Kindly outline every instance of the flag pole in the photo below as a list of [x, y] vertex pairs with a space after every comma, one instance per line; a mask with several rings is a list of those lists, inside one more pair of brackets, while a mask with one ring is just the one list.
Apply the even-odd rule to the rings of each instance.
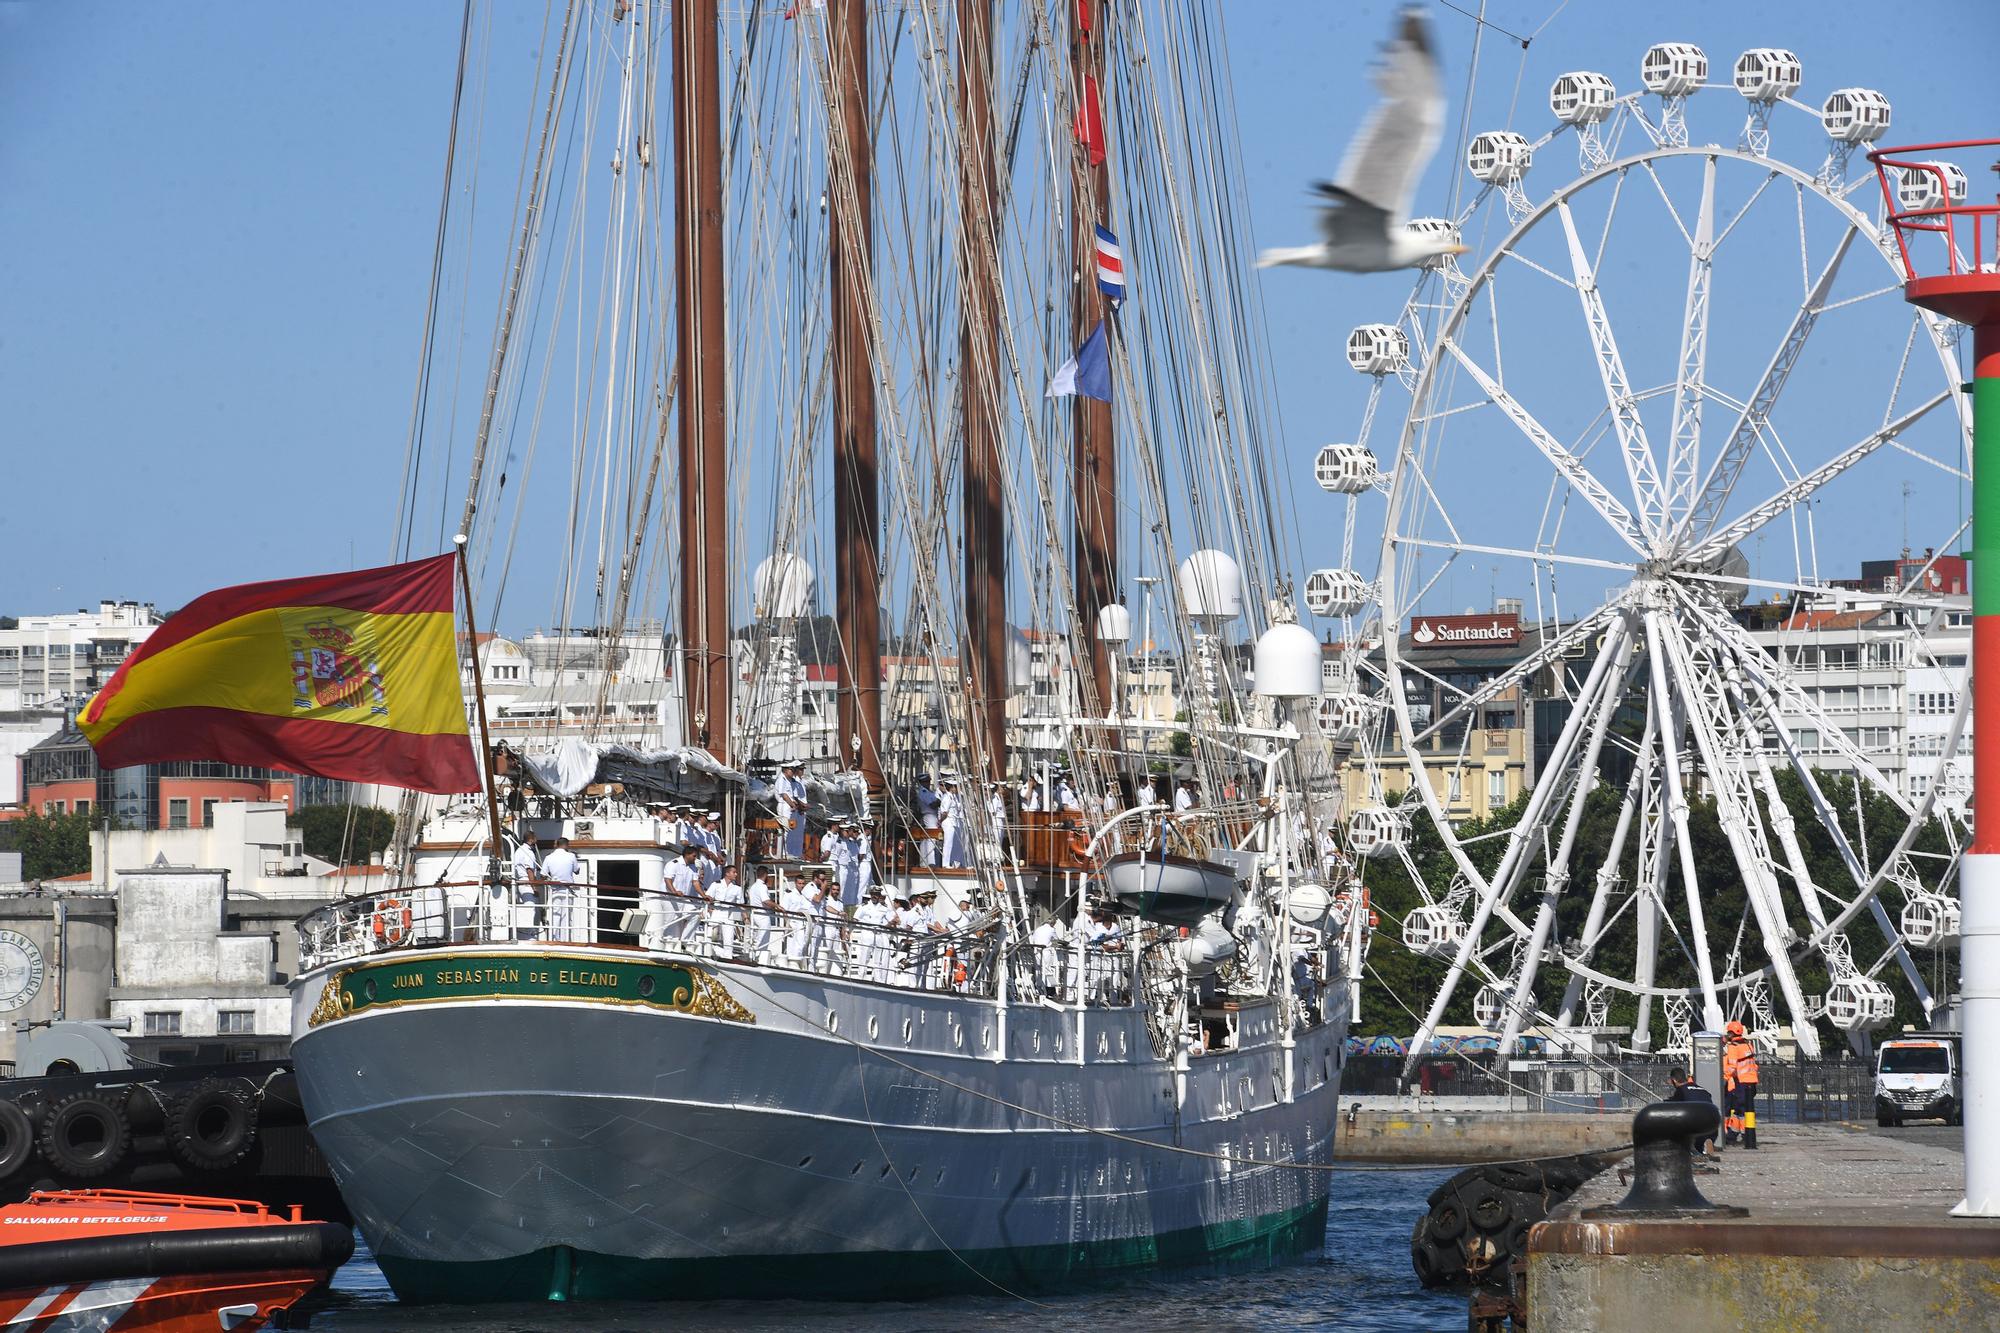
[[457, 563], [465, 609], [465, 622], [471, 649], [472, 670], [480, 743], [479, 766], [489, 822], [491, 841], [491, 861], [497, 866], [503, 856], [502, 822], [492, 779], [492, 754], [483, 689], [483, 677], [478, 649], [473, 600], [467, 559], [468, 534], [458, 533], [453, 538], [457, 552]]

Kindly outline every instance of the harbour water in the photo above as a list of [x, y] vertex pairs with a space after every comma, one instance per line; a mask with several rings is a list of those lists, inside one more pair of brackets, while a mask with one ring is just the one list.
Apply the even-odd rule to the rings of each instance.
[[1002, 1328], [1019, 1325], [1097, 1333], [1107, 1327], [1174, 1329], [1338, 1329], [1372, 1333], [1407, 1333], [1464, 1327], [1465, 1297], [1421, 1290], [1411, 1270], [1407, 1238], [1428, 1194], [1450, 1170], [1340, 1172], [1334, 1181], [1327, 1248], [1312, 1260], [1272, 1271], [1211, 1278], [1157, 1278], [1031, 1301], [998, 1293], [919, 1303], [830, 1304], [787, 1302], [733, 1302], [686, 1305], [610, 1304], [455, 1307], [399, 1306], [365, 1247], [336, 1277], [331, 1294], [322, 1297], [310, 1327], [344, 1333], [607, 1333], [677, 1327], [781, 1333], [849, 1333]]

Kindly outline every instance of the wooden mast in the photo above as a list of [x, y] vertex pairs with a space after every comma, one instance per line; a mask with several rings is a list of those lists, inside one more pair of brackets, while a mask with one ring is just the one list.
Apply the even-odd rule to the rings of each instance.
[[834, 440], [833, 451], [837, 607], [839, 756], [842, 766], [861, 773], [872, 795], [881, 789], [880, 531], [875, 383], [871, 361], [868, 292], [872, 277], [872, 141], [866, 91], [868, 72], [867, 6], [864, 0], [832, 0], [829, 30], [844, 154], [834, 155], [829, 215]]
[[685, 742], [702, 746], [724, 764], [733, 764], [732, 673], [727, 569], [725, 357], [717, 0], [674, 0], [672, 12], [675, 155], [675, 266], [680, 377], [678, 425], [682, 578], [680, 658], [685, 702]]
[[[1120, 599], [1117, 566], [1118, 475], [1110, 404], [1079, 395], [1070, 399], [1074, 410], [1072, 473], [1074, 500], [1074, 586], [1080, 625], [1088, 640], [1098, 713], [1117, 712], [1109, 652], [1096, 632], [1100, 609]], [[1074, 284], [1072, 346], [1080, 347], [1108, 310], [1097, 284], [1095, 225], [1109, 218], [1109, 174], [1106, 160], [1092, 165], [1090, 144], [1073, 142], [1072, 196]], [[1104, 66], [1111, 5], [1084, 0], [1071, 27], [1071, 58], [1081, 125], [1087, 115], [1102, 124]]]
[[996, 190], [991, 98], [992, 0], [959, 0], [959, 100], [961, 123], [961, 242], [965, 252], [960, 369], [960, 404], [963, 446], [964, 661], [970, 688], [969, 713], [974, 749], [990, 780], [1004, 779], [1009, 646], [1006, 613], [1006, 557], [998, 411], [997, 258], [994, 217]]

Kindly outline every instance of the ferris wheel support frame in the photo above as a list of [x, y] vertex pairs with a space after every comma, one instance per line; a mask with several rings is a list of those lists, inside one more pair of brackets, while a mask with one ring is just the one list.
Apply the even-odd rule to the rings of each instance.
[[[1428, 406], [1436, 378], [1446, 367], [1463, 369], [1571, 488], [1639, 557], [1630, 565], [1576, 558], [1567, 562], [1634, 570], [1667, 558], [1685, 566], [1690, 548], [1724, 547], [1742, 535], [1742, 518], [1715, 530], [1821, 315], [1850, 301], [1830, 302], [1832, 287], [1858, 235], [1888, 259], [1890, 246], [1842, 190], [1827, 190], [1815, 176], [1762, 155], [1710, 144], [1692, 147], [1657, 143], [1644, 151], [1594, 166], [1518, 215], [1493, 252], [1460, 283], [1430, 339], [1432, 352], [1410, 377], [1414, 403], [1403, 432], [1394, 475], [1400, 480], [1417, 466], [1416, 438], [1432, 418]], [[1723, 993], [1775, 982], [1810, 1055], [1818, 1044], [1810, 1025], [1821, 1012], [1800, 988], [1793, 961], [1845, 942], [1831, 938], [1866, 905], [1894, 944], [1870, 969], [1871, 975], [1894, 956], [1928, 1008], [1931, 998], [1877, 894], [1935, 800], [1933, 793], [1915, 810], [1897, 801], [1913, 822], [1881, 870], [1873, 873], [1842, 849], [1857, 890], [1853, 900], [1837, 894], [1838, 919], [1828, 923], [1791, 828], [1766, 830], [1742, 820], [1729, 820], [1732, 852], [1745, 867], [1748, 903], [1768, 941], [1766, 966], [1718, 980], [1706, 948], [1706, 923], [1695, 874], [1687, 794], [1680, 779], [1683, 760], [1699, 754], [1707, 768], [1744, 745], [1745, 717], [1729, 718], [1747, 699], [1741, 647], [1694, 646], [1692, 625], [1662, 623], [1688, 611], [1671, 586], [1635, 586], [1585, 619], [1622, 621], [1634, 644], [1644, 633], [1653, 698], [1636, 757], [1656, 785], [1635, 784], [1620, 816], [1620, 852], [1635, 820], [1640, 824], [1639, 873], [1631, 900], [1640, 940], [1634, 983], [1621, 982], [1588, 966], [1591, 953], [1604, 932], [1618, 873], [1616, 859], [1600, 868], [1582, 945], [1563, 959], [1571, 971], [1560, 1012], [1573, 1023], [1582, 991], [1609, 984], [1637, 995], [1641, 1010], [1634, 1045], [1648, 1048], [1652, 999], [1701, 993], [1703, 1021], [1719, 1028]], [[1686, 316], [1675, 378], [1673, 428], [1663, 477], [1637, 410], [1641, 395], [1633, 391], [1593, 272], [1603, 253], [1591, 256], [1569, 203], [1578, 193], [1603, 180], [1641, 169], [1658, 184], [1655, 161], [1688, 157], [1702, 158], [1702, 202], [1688, 223], [1674, 217], [1690, 247]], [[1561, 222], [1571, 278], [1523, 261], [1577, 292], [1632, 499], [1629, 508], [1594, 477], [1576, 455], [1511, 394], [1459, 342], [1473, 300], [1529, 230], [1551, 217]], [[1785, 179], [1834, 207], [1846, 224], [1750, 394], [1740, 401], [1706, 387], [1708, 293], [1714, 250], [1750, 209], [1746, 202], [1716, 234], [1716, 165], [1724, 158], [1754, 166], [1772, 181]], [[1506, 980], [1507, 1038], [1515, 1038], [1528, 1017], [1534, 972], [1549, 948], [1541, 922], [1554, 911], [1547, 892], [1525, 937], [1509, 905], [1533, 859], [1526, 836], [1514, 838], [1492, 878], [1474, 873], [1466, 849], [1449, 837], [1445, 844], [1461, 875], [1486, 887], [1411, 1049], [1422, 1052], [1469, 966], [1492, 976], [1484, 961], [1494, 948], [1479, 938], [1496, 917], [1508, 919], [1522, 946]], [[1755, 508], [1758, 522], [1786, 509], [1877, 450], [1950, 397], [1946, 391], [1841, 451], [1833, 461], [1786, 485]], [[1593, 780], [1566, 772], [1577, 751], [1579, 719], [1595, 715], [1609, 644], [1602, 647], [1557, 745], [1541, 766], [1561, 803]], [[1393, 663], [1400, 618], [1398, 548], [1438, 545], [1413, 533], [1385, 528], [1380, 594]], [[1712, 396], [1735, 412], [1724, 446], [1704, 470], [1699, 449], [1700, 398]], [[1663, 924], [1699, 976], [1694, 988], [1655, 986], [1655, 962]], [[1776, 852], [1782, 854], [1812, 925], [1803, 939], [1784, 918]], [[1768, 756], [1758, 753], [1755, 773], [1745, 771], [1731, 804], [1770, 797], [1777, 787]], [[1661, 897], [1677, 860], [1688, 898], [1685, 937]], [[1537, 788], [1522, 819], [1546, 841], [1553, 807]], [[1406, 742], [1414, 734], [1408, 699], [1393, 689], [1389, 701]], [[1420, 775], [1413, 784], [1433, 819], [1444, 822], [1439, 793]], [[1886, 781], [1859, 751], [1834, 742], [1834, 750], [1880, 783]], [[1750, 690], [1768, 698], [1789, 693], [1753, 669], [1747, 672]], [[1770, 580], [1718, 576], [1689, 567], [1686, 578], [1724, 584], [1770, 584]], [[1951, 357], [1934, 320], [1927, 324], [1948, 375]], [[1546, 645], [1523, 667], [1546, 664]], [[1816, 710], [1792, 707], [1786, 713], [1803, 720]], [[1538, 546], [1534, 559], [1566, 560]], [[1427, 719], [1427, 734], [1444, 725], [1445, 718]], [[1685, 752], [1678, 740], [1693, 731]], [[1795, 768], [1805, 762], [1788, 752]], [[1720, 715], [1723, 733], [1712, 732]]]

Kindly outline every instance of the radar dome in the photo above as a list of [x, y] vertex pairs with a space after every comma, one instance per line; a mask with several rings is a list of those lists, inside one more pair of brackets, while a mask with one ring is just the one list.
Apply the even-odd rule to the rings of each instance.
[[1219, 621], [1233, 619], [1242, 613], [1242, 582], [1239, 566], [1233, 558], [1221, 550], [1205, 549], [1195, 552], [1180, 563], [1176, 575], [1176, 589], [1185, 613], [1196, 620]]
[[799, 556], [780, 552], [760, 562], [753, 573], [753, 587], [756, 613], [760, 618], [781, 619], [801, 619], [811, 616], [814, 578], [810, 565]]
[[1270, 698], [1297, 698], [1318, 696], [1322, 687], [1322, 651], [1319, 641], [1311, 631], [1298, 624], [1279, 624], [1271, 627], [1258, 638], [1254, 652], [1254, 691]]

